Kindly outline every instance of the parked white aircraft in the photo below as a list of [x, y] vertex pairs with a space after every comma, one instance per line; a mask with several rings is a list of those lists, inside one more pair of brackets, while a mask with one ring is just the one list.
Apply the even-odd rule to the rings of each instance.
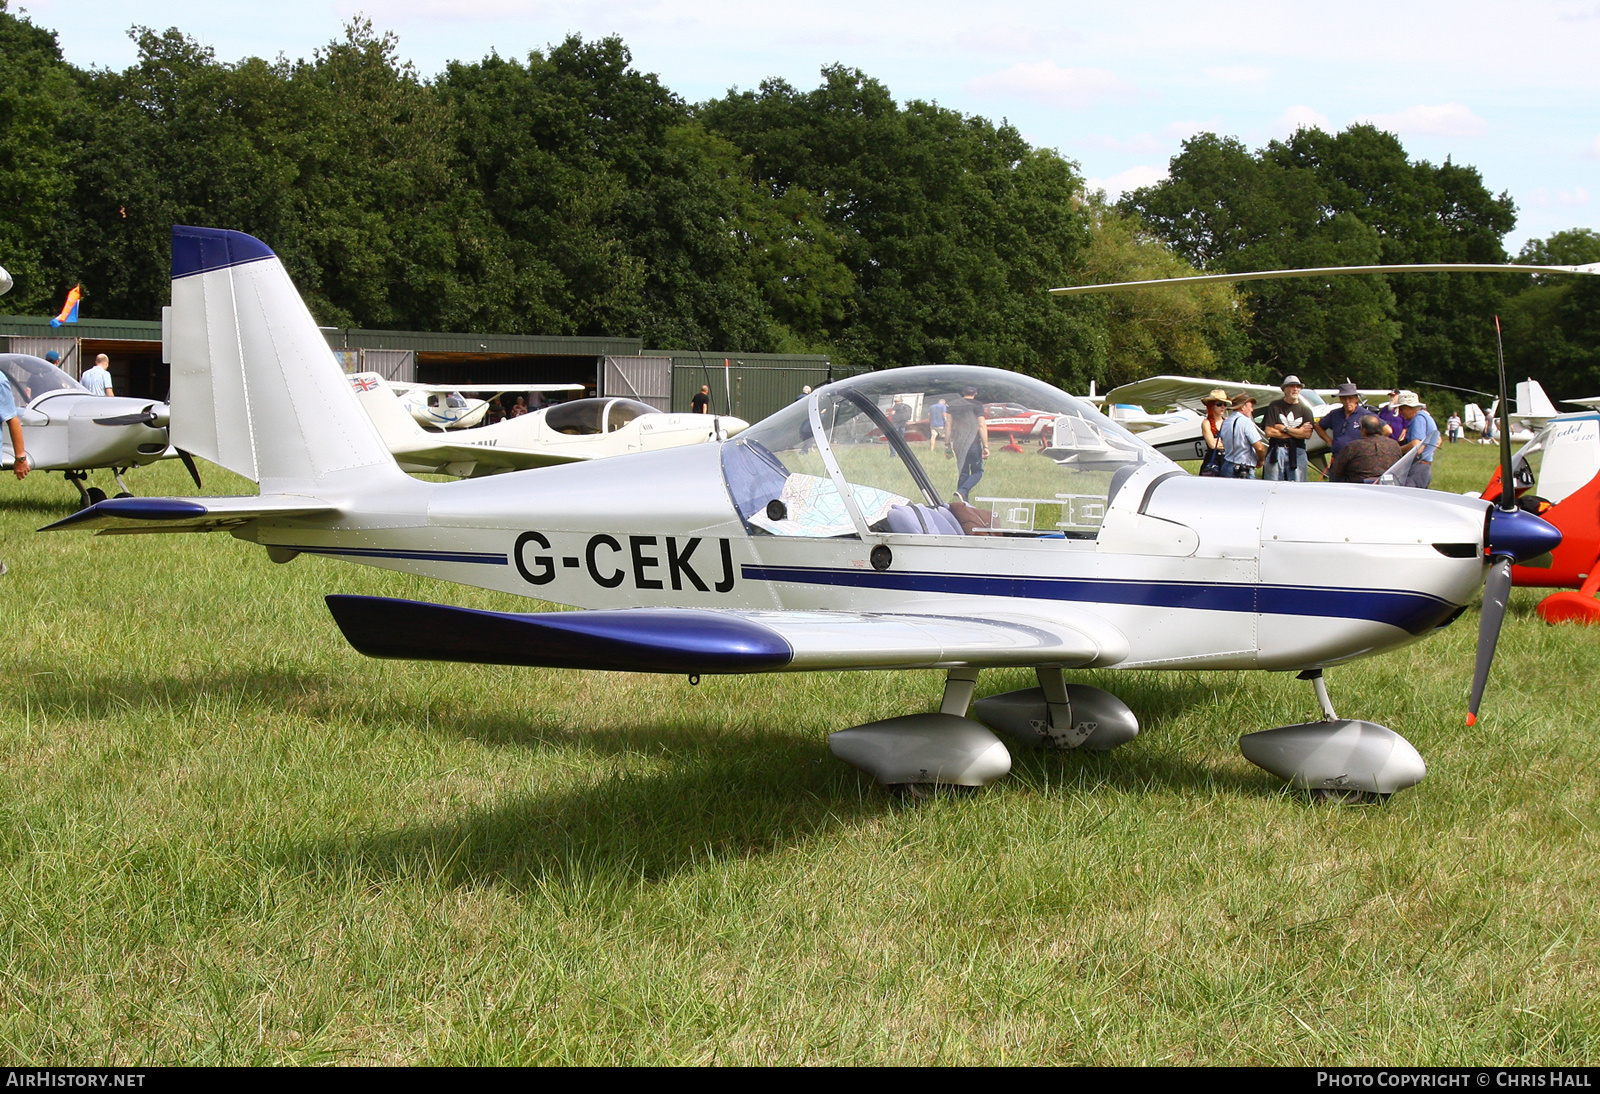
[[732, 416], [663, 413], [640, 401], [620, 398], [594, 398], [569, 401], [490, 425], [439, 433], [425, 431], [405, 411], [401, 403], [376, 373], [351, 374], [349, 384], [403, 470], [415, 473], [440, 473], [466, 478], [725, 439], [749, 425]]
[[[87, 470], [110, 468], [124, 494], [128, 490], [120, 475], [126, 470], [174, 455], [181, 456], [198, 486], [200, 481], [194, 462], [186, 454], [172, 451], [168, 440], [168, 404], [145, 399], [96, 396], [56, 366], [27, 354], [0, 354], [0, 369], [12, 387], [31, 471], [60, 471], [76, 486], [85, 505], [106, 499], [100, 487], [85, 487]], [[9, 470], [14, 460], [9, 432], [0, 429], [0, 468]]]
[[[395, 394], [403, 407], [421, 426], [435, 430], [458, 430], [478, 426], [486, 416], [491, 400], [500, 394], [511, 394], [569, 392], [585, 390], [582, 384], [484, 385], [470, 386], [432, 385], [385, 380], [369, 373]], [[467, 398], [463, 392], [485, 393], [488, 397], [483, 399]]]
[[[1540, 383], [1530, 378], [1517, 384], [1515, 409], [1508, 414], [1511, 427], [1510, 439], [1513, 443], [1527, 444], [1558, 412]], [[1496, 443], [1495, 426], [1499, 418], [1499, 399], [1494, 399], [1487, 415], [1477, 403], [1467, 403], [1462, 412], [1463, 430], [1480, 434], [1480, 443]]]
[[[1242, 737], [1246, 756], [1301, 786], [1332, 792], [1391, 793], [1423, 778], [1423, 760], [1399, 734], [1369, 722], [1337, 718], [1323, 686], [1322, 669], [1410, 643], [1450, 623], [1476, 599], [1487, 575], [1550, 549], [1558, 534], [1534, 515], [1451, 494], [1195, 478], [1080, 400], [1024, 375], [964, 366], [926, 366], [860, 375], [816, 390], [730, 441], [452, 483], [425, 483], [400, 473], [271, 249], [243, 233], [183, 227], [174, 229], [172, 354], [176, 443], [260, 483], [259, 496], [108, 500], [50, 527], [119, 532], [228, 531], [283, 562], [316, 553], [592, 610], [548, 613], [495, 612], [375, 597], [329, 596], [335, 619], [353, 645], [372, 656], [685, 674], [855, 669], [944, 669], [947, 678], [939, 712], [888, 719], [833, 734], [831, 750], [888, 785], [987, 784], [1010, 770], [1008, 749], [979, 719], [1025, 746], [1111, 749], [1137, 734], [1136, 716], [1109, 692], [1065, 683], [1065, 668], [1297, 670], [1314, 684], [1326, 719]], [[1032, 525], [985, 535], [983, 515], [945, 501], [967, 460], [924, 459], [895, 432], [879, 401], [903, 392], [950, 396], [953, 440], [978, 427], [958, 395], [970, 385], [984, 402], [1012, 401], [1082, 422], [1073, 459], [997, 453], [984, 470], [984, 491], [1032, 502]], [[1034, 667], [1041, 687], [982, 699], [969, 719], [978, 672], [989, 667]], [[1503, 600], [1486, 604], [1472, 706], [1474, 712], [1504, 611]]]

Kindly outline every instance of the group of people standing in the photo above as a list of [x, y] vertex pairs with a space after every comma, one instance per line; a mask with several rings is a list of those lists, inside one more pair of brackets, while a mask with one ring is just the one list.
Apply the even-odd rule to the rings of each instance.
[[1337, 390], [1338, 405], [1317, 419], [1314, 408], [1300, 397], [1304, 387], [1298, 377], [1290, 374], [1281, 383], [1283, 397], [1269, 404], [1260, 427], [1254, 422], [1256, 397], [1247, 391], [1230, 398], [1223, 389], [1215, 389], [1204, 399], [1207, 415], [1201, 426], [1205, 452], [1201, 474], [1229, 478], [1254, 478], [1259, 467], [1265, 480], [1306, 482], [1308, 466], [1306, 446], [1313, 433], [1325, 441], [1334, 453], [1327, 477], [1336, 482], [1374, 483], [1407, 452], [1415, 452], [1401, 485], [1423, 489], [1431, 485], [1433, 461], [1442, 436], [1436, 423], [1414, 391], [1393, 389], [1388, 402], [1379, 410], [1363, 403], [1356, 385], [1348, 380]]

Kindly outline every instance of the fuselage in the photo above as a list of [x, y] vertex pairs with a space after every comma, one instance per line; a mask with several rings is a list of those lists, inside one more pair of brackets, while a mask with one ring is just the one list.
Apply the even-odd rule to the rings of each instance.
[[[321, 521], [259, 521], [243, 534], [277, 550], [319, 554], [584, 608], [651, 606], [790, 610], [925, 611], [944, 600], [1047, 615], [1061, 607], [1090, 610], [1126, 635], [1132, 653], [1119, 667], [1297, 669], [1331, 664], [1410, 642], [1454, 617], [1481, 590], [1485, 502], [1446, 495], [1371, 487], [1203, 480], [1159, 464], [1143, 469], [1120, 485], [1096, 539], [888, 533], [811, 539], [762, 534], [742, 520], [723, 481], [721, 445], [700, 446], [445, 484], [411, 482], [383, 495], [349, 499], [353, 516]], [[888, 547], [892, 562], [874, 566], [877, 547]]]

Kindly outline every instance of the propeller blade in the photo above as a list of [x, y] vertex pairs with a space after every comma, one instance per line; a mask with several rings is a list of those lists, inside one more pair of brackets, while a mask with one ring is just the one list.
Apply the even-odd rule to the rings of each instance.
[[108, 426], [121, 426], [145, 424], [154, 425], [158, 419], [153, 410], [148, 409], [141, 412], [94, 419], [94, 424]]
[[190, 453], [181, 449], [177, 449], [178, 455], [191, 476], [198, 490], [203, 488], [201, 478], [193, 458]]
[[1497, 556], [1492, 563], [1485, 586], [1474, 675], [1470, 697], [1467, 724], [1472, 727], [1477, 721], [1477, 714], [1494, 656], [1498, 639], [1506, 611], [1512, 586], [1512, 559], [1507, 556]]

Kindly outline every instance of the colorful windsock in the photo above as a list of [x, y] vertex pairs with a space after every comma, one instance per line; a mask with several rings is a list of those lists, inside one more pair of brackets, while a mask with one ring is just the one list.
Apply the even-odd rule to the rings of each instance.
[[76, 323], [78, 319], [79, 304], [81, 296], [81, 284], [75, 286], [67, 295], [65, 303], [59, 315], [51, 321], [51, 327], [58, 327], [65, 323]]

